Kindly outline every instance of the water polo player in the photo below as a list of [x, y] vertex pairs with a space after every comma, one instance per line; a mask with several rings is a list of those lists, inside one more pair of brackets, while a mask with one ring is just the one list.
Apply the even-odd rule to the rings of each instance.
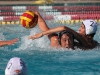
[[17, 57], [14, 57], [10, 59], [7, 64], [5, 71], [5, 75], [28, 75], [28, 73], [27, 68], [25, 63], [21, 58]]
[[[36, 34], [32, 36], [29, 36], [29, 39], [34, 39], [42, 37], [43, 35], [47, 35], [49, 38], [51, 42], [51, 46], [53, 47], [57, 47], [62, 46], [63, 48], [63, 46], [59, 44], [58, 39], [58, 35], [56, 35], [57, 32], [61, 32], [65, 30], [66, 30], [72, 33], [74, 37], [75, 40], [76, 38], [76, 42], [73, 43], [75, 47], [76, 45], [77, 47], [85, 50], [88, 49], [92, 49], [96, 47], [98, 43], [94, 40], [93, 39], [94, 36], [97, 30], [97, 23], [93, 20], [92, 19], [86, 20], [83, 21], [82, 24], [79, 29], [78, 32], [77, 32], [70, 28], [65, 26], [60, 26], [50, 29], [47, 25], [46, 23], [38, 12], [36, 12], [34, 13], [38, 15], [38, 22], [39, 28], [43, 31], [40, 33]], [[66, 41], [62, 41], [63, 43]]]

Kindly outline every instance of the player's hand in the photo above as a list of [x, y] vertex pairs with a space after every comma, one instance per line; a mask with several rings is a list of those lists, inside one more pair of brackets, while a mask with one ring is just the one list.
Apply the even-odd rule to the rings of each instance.
[[32, 36], [29, 36], [28, 39], [32, 39], [32, 40], [42, 37], [44, 35], [41, 33], [39, 33]]
[[10, 40], [7, 42], [7, 45], [12, 45], [16, 43], [19, 39], [17, 38]]

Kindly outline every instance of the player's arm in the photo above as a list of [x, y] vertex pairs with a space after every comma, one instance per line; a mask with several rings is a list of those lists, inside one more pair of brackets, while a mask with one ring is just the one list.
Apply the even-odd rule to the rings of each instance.
[[18, 38], [15, 38], [15, 39], [4, 41], [0, 41], [0, 47], [3, 46], [7, 45], [11, 45], [15, 44], [18, 40]]
[[31, 36], [29, 36], [29, 39], [36, 39], [41, 37], [45, 35], [48, 35], [49, 36], [56, 33], [64, 30], [64, 27], [62, 26], [58, 26], [60, 27], [57, 27], [50, 29], [46, 31], [41, 32]]
[[42, 17], [39, 13], [40, 12], [34, 12], [38, 17], [38, 24], [39, 28], [43, 31], [45, 31], [49, 30], [49, 28], [46, 23]]
[[48, 30], [35, 35], [29, 37], [30, 39], [34, 39], [39, 38], [45, 35], [50, 35], [54, 33], [64, 31], [62, 30], [67, 30], [73, 33], [75, 39], [82, 43], [84, 46], [87, 46], [87, 41], [79, 34], [75, 31], [65, 26], [59, 26]]

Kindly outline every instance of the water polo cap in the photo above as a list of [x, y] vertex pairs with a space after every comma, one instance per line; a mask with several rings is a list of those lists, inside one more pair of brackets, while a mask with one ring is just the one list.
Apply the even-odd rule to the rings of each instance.
[[14, 57], [10, 59], [6, 67], [5, 71], [5, 75], [27, 75], [27, 70], [26, 66], [24, 62], [21, 58], [17, 57]]
[[87, 19], [89, 20], [84, 20], [83, 23], [85, 25], [86, 35], [90, 35], [91, 34], [96, 33], [97, 29], [97, 24], [98, 26], [97, 22], [91, 19]]

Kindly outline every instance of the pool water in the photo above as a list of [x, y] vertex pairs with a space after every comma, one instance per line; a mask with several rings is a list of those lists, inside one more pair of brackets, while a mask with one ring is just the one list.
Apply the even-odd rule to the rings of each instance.
[[[40, 32], [40, 30], [37, 25], [35, 28], [30, 29], [26, 29], [20, 25], [6, 25], [4, 26], [0, 26], [0, 40], [7, 40], [12, 39], [18, 37], [19, 39], [19, 41], [15, 44], [11, 46], [7, 46], [3, 47], [0, 48], [0, 75], [4, 75], [5, 68], [10, 58], [15, 57], [19, 57], [23, 59], [26, 64], [26, 65], [28, 69], [28, 75], [100, 75], [100, 48], [98, 47], [91, 50], [86, 51], [79, 49], [73, 50], [63, 49], [58, 49], [52, 48], [48, 45], [50, 45], [50, 42], [46, 36], [43, 37], [32, 41], [27, 39], [28, 36], [34, 34], [38, 32]], [[96, 40], [99, 42], [100, 42], [100, 27], [98, 24], [98, 29], [97, 33], [94, 38]], [[80, 25], [79, 24], [76, 24], [72, 25], [65, 25], [77, 31]], [[49, 27], [51, 28], [57, 26], [62, 25], [64, 24], [55, 24], [57, 23], [50, 24], [53, 22], [47, 22]]]

